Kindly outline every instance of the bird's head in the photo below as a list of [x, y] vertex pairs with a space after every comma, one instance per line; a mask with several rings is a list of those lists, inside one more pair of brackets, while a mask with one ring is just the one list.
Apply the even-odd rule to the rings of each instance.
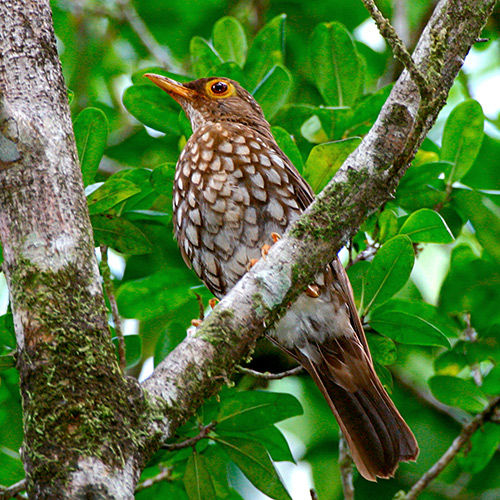
[[193, 130], [209, 122], [231, 122], [243, 124], [261, 131], [267, 131], [270, 135], [270, 128], [259, 105], [249, 92], [244, 89], [235, 81], [221, 77], [204, 78], [186, 83], [181, 83], [164, 76], [149, 73], [144, 75], [160, 88], [166, 92], [181, 105], [190, 120]]

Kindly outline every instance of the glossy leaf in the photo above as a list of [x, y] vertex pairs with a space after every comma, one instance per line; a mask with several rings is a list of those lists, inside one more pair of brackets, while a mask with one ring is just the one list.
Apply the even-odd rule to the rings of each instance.
[[390, 298], [406, 284], [413, 268], [415, 257], [413, 247], [410, 238], [405, 235], [398, 235], [390, 240], [382, 246], [375, 256], [367, 273], [362, 306], [362, 314], [364, 314], [373, 306], [377, 304], [381, 304]]
[[409, 236], [414, 243], [431, 243], [448, 244], [453, 242], [454, 238], [444, 219], [436, 212], [425, 208], [411, 214], [405, 222], [400, 230], [400, 234], [405, 234]]
[[226, 62], [231, 61], [236, 62], [240, 67], [244, 64], [248, 49], [246, 36], [243, 27], [239, 21], [233, 17], [226, 16], [220, 19], [215, 24], [213, 30], [213, 45], [219, 56]]
[[447, 183], [450, 184], [461, 179], [471, 168], [479, 152], [484, 135], [484, 115], [480, 104], [474, 100], [466, 100], [454, 108], [447, 119], [443, 134], [441, 154], [441, 160], [452, 162], [452, 166], [446, 177]]
[[326, 143], [315, 146], [311, 151], [305, 165], [304, 172], [304, 176], [316, 193], [320, 192], [328, 183], [342, 165], [350, 153], [354, 151], [361, 141], [358, 137], [344, 140]]
[[262, 492], [275, 500], [291, 500], [291, 498], [285, 489], [263, 445], [256, 441], [230, 436], [226, 436], [217, 438], [216, 443], [221, 446], [231, 459], [251, 482]]
[[290, 73], [283, 65], [274, 65], [258, 84], [253, 93], [254, 97], [260, 104], [267, 119], [270, 120], [285, 103], [291, 90], [292, 82], [292, 78]]
[[284, 129], [280, 127], [276, 126], [271, 128], [272, 133], [279, 147], [283, 151], [300, 173], [303, 169], [303, 162], [301, 154], [292, 136]]
[[184, 474], [184, 483], [188, 496], [190, 500], [213, 500], [217, 497], [215, 491], [210, 474], [207, 468], [204, 456], [195, 452], [189, 457]]
[[237, 392], [228, 398], [222, 399], [218, 416], [217, 417], [217, 432], [251, 430], [261, 429], [280, 421], [303, 413], [302, 407], [297, 399], [290, 394], [259, 391], [252, 391], [250, 392]]
[[493, 200], [486, 195], [476, 191], [462, 189], [453, 191], [453, 199], [457, 208], [465, 213], [474, 227], [477, 239], [496, 261], [500, 264], [500, 246], [499, 242], [500, 228], [500, 206], [494, 203]]
[[210, 76], [215, 76], [215, 70], [219, 65], [223, 63], [223, 59], [219, 55], [211, 44], [206, 40], [198, 36], [191, 38], [190, 47], [191, 58], [193, 62], [193, 68], [197, 78], [202, 78]]
[[390, 239], [395, 236], [398, 232], [398, 219], [396, 214], [393, 210], [387, 209], [382, 211], [378, 218], [377, 222], [379, 229], [379, 233], [378, 240], [382, 243]]
[[275, 461], [284, 461], [295, 462], [286, 439], [281, 431], [275, 426], [273, 425], [268, 427], [251, 431], [248, 435], [253, 437], [256, 440], [263, 445], [271, 457]]
[[123, 95], [123, 103], [126, 108], [134, 117], [145, 125], [161, 132], [168, 133], [179, 134], [178, 118], [179, 110], [174, 107], [175, 101], [159, 88], [155, 86], [147, 85], [134, 85], [126, 89]]
[[108, 134], [108, 121], [103, 111], [97, 108], [85, 108], [77, 117], [74, 123], [74, 128], [75, 140], [83, 178], [84, 186], [90, 184], [93, 180], [97, 171], [106, 146]]
[[286, 16], [283, 14], [274, 18], [268, 23], [258, 32], [253, 41], [249, 50], [245, 68], [246, 82], [249, 91], [253, 91], [273, 66], [284, 63], [284, 50], [285, 24]]
[[148, 253], [152, 251], [152, 245], [144, 234], [132, 223], [120, 217], [107, 214], [97, 214], [91, 216], [91, 221], [96, 245], [104, 244], [122, 253], [133, 255]]
[[437, 310], [434, 306], [420, 302], [415, 302], [399, 300], [392, 300], [385, 303], [372, 311], [370, 318], [370, 325], [378, 332], [400, 343], [416, 345], [431, 345], [449, 347], [450, 345], [446, 333], [454, 336], [454, 332], [439, 319], [439, 315]]
[[89, 209], [90, 215], [105, 212], [119, 203], [140, 192], [140, 189], [133, 183], [125, 179], [111, 177], [111, 178], [87, 197], [87, 202]]
[[343, 25], [336, 22], [319, 24], [315, 29], [310, 42], [311, 64], [316, 84], [326, 104], [330, 106], [353, 106], [362, 94], [364, 82], [364, 76], [363, 67], [351, 36]]
[[435, 398], [443, 403], [450, 406], [456, 406], [473, 413], [479, 413], [487, 403], [486, 397], [479, 387], [470, 379], [465, 380], [457, 377], [442, 375], [433, 376], [429, 381], [429, 386]]

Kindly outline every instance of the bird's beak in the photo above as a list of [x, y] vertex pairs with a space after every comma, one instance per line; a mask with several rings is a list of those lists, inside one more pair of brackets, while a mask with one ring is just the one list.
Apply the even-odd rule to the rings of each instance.
[[155, 74], [148, 73], [143, 75], [150, 80], [161, 89], [165, 91], [173, 98], [177, 101], [184, 100], [192, 101], [196, 96], [199, 96], [199, 93], [192, 89], [187, 88], [182, 84], [174, 80], [164, 76]]

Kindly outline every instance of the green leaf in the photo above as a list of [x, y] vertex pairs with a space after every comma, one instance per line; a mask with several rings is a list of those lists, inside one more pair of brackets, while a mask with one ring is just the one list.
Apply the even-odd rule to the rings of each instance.
[[16, 349], [16, 340], [13, 319], [13, 314], [9, 312], [1, 316], [0, 317], [0, 347], [5, 346], [11, 349]]
[[115, 176], [111, 177], [97, 189], [90, 194], [87, 198], [87, 202], [90, 215], [105, 212], [119, 203], [141, 191], [135, 184], [125, 179], [115, 178]]
[[316, 193], [320, 192], [328, 183], [342, 165], [346, 159], [356, 148], [361, 142], [361, 138], [352, 138], [343, 140], [316, 145], [311, 151], [304, 167], [304, 176]]
[[270, 120], [285, 103], [291, 90], [292, 82], [292, 77], [289, 71], [283, 65], [274, 65], [258, 84], [253, 93], [254, 97], [260, 104], [267, 119]]
[[441, 160], [452, 162], [452, 166], [446, 177], [447, 184], [451, 185], [456, 181], [461, 180], [464, 175], [470, 170], [479, 152], [484, 135], [484, 115], [480, 104], [474, 100], [466, 100], [454, 108], [450, 114], [446, 122], [443, 134], [441, 154]]
[[442, 217], [436, 211], [424, 208], [411, 214], [405, 222], [400, 230], [400, 234], [405, 234], [409, 236], [414, 243], [429, 243], [448, 244], [454, 241], [453, 235]]
[[127, 282], [121, 285], [117, 292], [117, 299], [121, 315], [126, 318], [133, 318], [144, 320], [160, 317], [170, 311], [174, 311], [192, 298], [188, 291], [189, 285], [196, 283], [194, 275], [185, 267], [180, 268], [176, 267], [151, 274], [144, 278]]
[[161, 132], [179, 135], [179, 132], [178, 119], [179, 111], [175, 101], [159, 88], [151, 85], [134, 85], [126, 89], [123, 95], [123, 103], [127, 110], [137, 119], [147, 126]]
[[134, 85], [147, 85], [152, 87], [157, 88], [155, 84], [150, 80], [143, 76], [147, 73], [151, 73], [159, 75], [168, 77], [181, 83], [189, 82], [192, 79], [180, 74], [170, 72], [161, 67], [154, 66], [150, 67], [143, 68], [133, 73], [131, 78]]
[[497, 364], [484, 378], [482, 388], [484, 392], [490, 395], [495, 396], [500, 394], [500, 364]]
[[271, 457], [275, 461], [287, 461], [295, 463], [295, 461], [289, 447], [288, 443], [283, 434], [276, 426], [273, 425], [268, 427], [252, 431], [247, 435], [254, 437], [257, 441], [263, 445]]
[[382, 365], [389, 365], [394, 363], [397, 358], [397, 354], [396, 347], [393, 341], [386, 337], [379, 335], [375, 335], [368, 332], [366, 334], [367, 339], [373, 359]]
[[212, 36], [214, 48], [223, 60], [227, 62], [230, 61], [236, 62], [239, 66], [243, 66], [246, 58], [248, 48], [246, 36], [243, 27], [239, 21], [233, 17], [226, 16], [222, 18], [215, 23]]
[[108, 121], [103, 111], [97, 108], [85, 108], [77, 117], [74, 123], [74, 132], [78, 155], [82, 172], [83, 180], [85, 186], [92, 182], [97, 171], [106, 146], [108, 134]]
[[198, 36], [191, 38], [190, 47], [191, 58], [193, 62], [193, 69], [197, 78], [202, 78], [216, 75], [215, 71], [218, 66], [224, 62], [219, 55], [208, 41]]
[[280, 421], [304, 413], [299, 402], [294, 396], [284, 393], [276, 393], [260, 391], [248, 391], [233, 394], [228, 398], [223, 399], [220, 404], [220, 409], [217, 418], [217, 432], [232, 432], [245, 430], [250, 431], [263, 428]]
[[420, 302], [407, 301], [401, 300], [391, 300], [373, 310], [370, 317], [370, 325], [378, 332], [398, 342], [413, 345], [426, 345], [450, 347], [450, 343], [445, 333], [454, 336], [454, 332], [440, 320], [438, 311], [434, 306]]
[[360, 314], [365, 314], [374, 305], [383, 303], [389, 299], [405, 285], [411, 273], [414, 263], [415, 257], [412, 243], [409, 237], [405, 235], [398, 235], [390, 240], [382, 246], [375, 256], [366, 275], [366, 280], [364, 290], [364, 295]]
[[462, 189], [453, 190], [453, 201], [457, 208], [464, 213], [471, 222], [473, 226], [478, 240], [490, 255], [500, 264], [500, 247], [499, 243], [500, 227], [500, 207], [491, 200], [488, 196], [477, 191], [473, 191]]
[[360, 309], [363, 298], [366, 280], [366, 276], [370, 267], [370, 262], [365, 260], [361, 260], [352, 266], [347, 270], [348, 276], [354, 293], [355, 301], [357, 308]]
[[457, 377], [442, 375], [433, 376], [429, 381], [429, 386], [435, 398], [447, 405], [459, 407], [467, 411], [474, 413], [480, 412], [487, 403], [487, 398], [478, 386], [470, 379], [465, 380]]
[[364, 69], [350, 34], [342, 24], [336, 22], [319, 24], [314, 30], [310, 44], [311, 66], [313, 70], [316, 84], [326, 104], [330, 106], [353, 106], [362, 94], [364, 83]]
[[172, 195], [174, 177], [175, 173], [176, 164], [172, 162], [159, 165], [152, 172], [150, 181], [155, 191], [160, 194], [164, 194], [168, 196]]
[[291, 500], [291, 498], [285, 489], [263, 445], [256, 441], [229, 436], [219, 437], [216, 440], [217, 444], [221, 446], [231, 459], [249, 480], [255, 486], [262, 492], [275, 500]]
[[153, 248], [146, 236], [132, 223], [120, 217], [107, 214], [97, 214], [90, 217], [93, 228], [94, 238], [96, 245], [104, 244], [124, 254], [137, 255], [151, 252]]
[[190, 500], [214, 500], [216, 495], [209, 471], [208, 471], [204, 456], [194, 452], [188, 460], [184, 475], [184, 483], [188, 496]]
[[284, 49], [285, 25], [286, 15], [282, 14], [274, 18], [257, 33], [250, 48], [245, 66], [246, 83], [249, 90], [253, 90], [270, 70], [274, 65], [284, 63]]
[[470, 447], [466, 448], [465, 455], [458, 455], [458, 462], [462, 468], [471, 474], [476, 474], [486, 467], [493, 457], [500, 443], [500, 424], [490, 422], [486, 422], [479, 430], [475, 432], [470, 441]]
[[377, 222], [379, 229], [379, 233], [378, 240], [382, 243], [390, 239], [395, 236], [398, 232], [398, 219], [396, 213], [392, 210], [386, 209], [381, 212], [378, 218]]
[[10, 355], [0, 355], [0, 372], [15, 367], [16, 363], [14, 357]]
[[290, 160], [297, 170], [301, 173], [303, 169], [303, 162], [301, 154], [292, 136], [284, 129], [280, 127], [276, 126], [271, 128], [272, 133], [277, 143], [280, 148]]
[[[142, 343], [140, 335], [125, 335], [124, 338], [125, 343], [126, 365], [127, 369], [137, 365], [141, 359], [142, 355]], [[114, 337], [112, 340], [115, 347], [115, 351], [118, 359], [118, 338]]]

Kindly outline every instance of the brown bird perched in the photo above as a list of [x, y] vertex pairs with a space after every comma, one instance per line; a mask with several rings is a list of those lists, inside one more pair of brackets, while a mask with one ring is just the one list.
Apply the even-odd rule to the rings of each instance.
[[[183, 84], [163, 76], [146, 74], [149, 79], [166, 92], [180, 104], [191, 121], [193, 133], [181, 154], [176, 167], [173, 198], [175, 234], [183, 257], [217, 298], [224, 296], [246, 272], [249, 264], [260, 257], [263, 246], [273, 244], [272, 233], [283, 234], [313, 200], [313, 191], [278, 146], [260, 107], [253, 97], [237, 83], [225, 78], [205, 78]], [[414, 436], [394, 405], [376, 375], [364, 332], [355, 307], [351, 286], [341, 263], [336, 259], [294, 303], [270, 335], [278, 345], [302, 364], [310, 374], [328, 402], [348, 443], [358, 470], [369, 481], [392, 476], [400, 461], [415, 460], [419, 450]]]

